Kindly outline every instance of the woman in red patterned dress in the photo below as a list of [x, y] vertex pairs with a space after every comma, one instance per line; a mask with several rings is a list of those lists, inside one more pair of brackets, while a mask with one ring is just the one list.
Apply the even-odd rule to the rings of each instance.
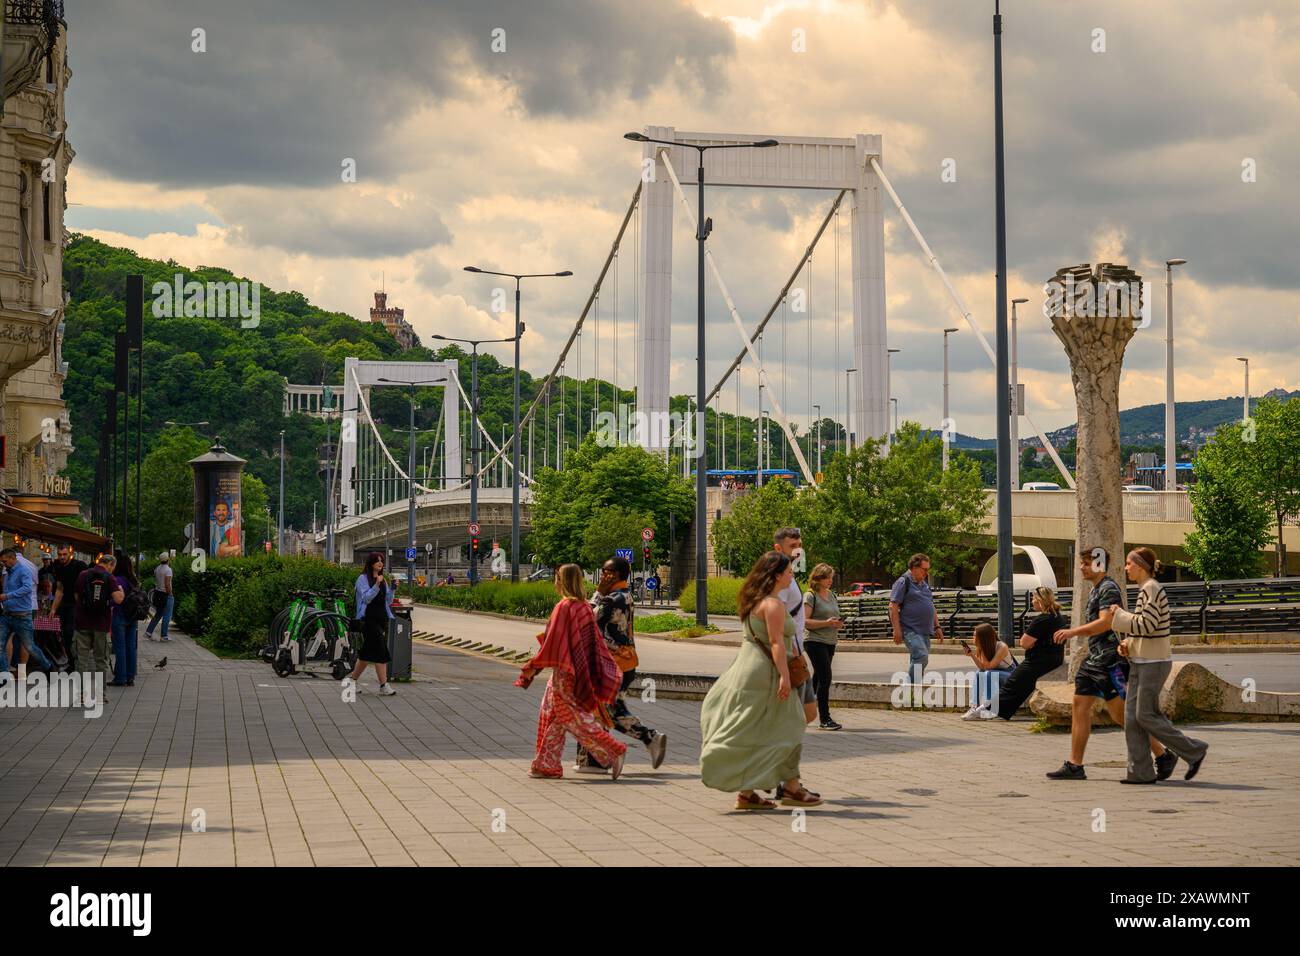
[[539, 713], [536, 755], [529, 776], [554, 779], [562, 777], [562, 753], [566, 731], [602, 765], [610, 768], [612, 780], [619, 778], [627, 745], [615, 740], [593, 715], [599, 706], [612, 704], [621, 686], [621, 672], [598, 632], [592, 610], [587, 603], [581, 569], [575, 564], [562, 565], [555, 574], [555, 587], [561, 598], [552, 612], [544, 633], [540, 635], [541, 649], [522, 671], [515, 685], [526, 688], [541, 669], [552, 668]]

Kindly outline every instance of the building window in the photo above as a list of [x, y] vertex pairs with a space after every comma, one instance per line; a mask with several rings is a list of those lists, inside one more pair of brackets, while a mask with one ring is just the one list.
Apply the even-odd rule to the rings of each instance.
[[53, 241], [51, 214], [51, 192], [49, 183], [42, 181], [42, 206], [43, 228], [43, 237], [46, 242]]

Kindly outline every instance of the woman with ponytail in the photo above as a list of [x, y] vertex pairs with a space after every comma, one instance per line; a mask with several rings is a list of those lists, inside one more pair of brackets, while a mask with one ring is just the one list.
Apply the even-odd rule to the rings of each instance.
[[[1171, 776], [1178, 757], [1189, 763], [1184, 779], [1192, 780], [1198, 772], [1208, 749], [1207, 743], [1189, 737], [1176, 728], [1160, 707], [1160, 693], [1172, 667], [1169, 603], [1164, 588], [1155, 578], [1162, 567], [1151, 548], [1139, 547], [1129, 552], [1125, 565], [1127, 576], [1141, 588], [1132, 612], [1116, 606], [1112, 611], [1111, 629], [1122, 636], [1118, 652], [1129, 660], [1130, 668], [1125, 705], [1125, 733], [1128, 756], [1127, 784], [1151, 784]], [[1149, 740], [1157, 739], [1172, 757], [1166, 756], [1153, 765]]]

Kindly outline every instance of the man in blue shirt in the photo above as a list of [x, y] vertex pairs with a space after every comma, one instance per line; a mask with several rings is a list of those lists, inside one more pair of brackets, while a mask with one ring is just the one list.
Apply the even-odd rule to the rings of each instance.
[[35, 643], [32, 617], [37, 605], [36, 575], [34, 565], [11, 548], [0, 551], [0, 563], [4, 568], [4, 581], [0, 596], [0, 667], [1, 679], [8, 679], [9, 657], [8, 659], [10, 637], [16, 638], [13, 645], [13, 652], [16, 657], [22, 647], [40, 670], [48, 672], [53, 668], [53, 664]]
[[896, 581], [891, 591], [889, 609], [894, 644], [906, 644], [909, 654], [912, 683], [918, 683], [928, 664], [932, 637], [942, 643], [944, 639], [942, 628], [938, 619], [928, 578], [931, 562], [926, 554], [915, 554], [909, 559], [907, 572]]

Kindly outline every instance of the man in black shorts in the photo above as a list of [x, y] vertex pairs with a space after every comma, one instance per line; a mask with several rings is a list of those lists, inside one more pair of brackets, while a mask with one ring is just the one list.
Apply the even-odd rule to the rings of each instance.
[[[1075, 636], [1088, 636], [1088, 655], [1075, 675], [1075, 690], [1072, 704], [1071, 755], [1058, 770], [1045, 774], [1050, 779], [1086, 780], [1083, 761], [1091, 729], [1091, 716], [1095, 698], [1101, 698], [1113, 722], [1122, 728], [1124, 724], [1124, 697], [1129, 663], [1118, 654], [1119, 638], [1110, 628], [1109, 608], [1122, 605], [1122, 592], [1119, 585], [1107, 574], [1109, 555], [1104, 548], [1091, 548], [1080, 551], [1079, 563], [1081, 574], [1092, 586], [1086, 613], [1086, 622], [1078, 627], [1058, 630], [1053, 637], [1058, 645]], [[1177, 758], [1153, 738], [1152, 743], [1158, 779], [1166, 779], [1173, 771]]]

